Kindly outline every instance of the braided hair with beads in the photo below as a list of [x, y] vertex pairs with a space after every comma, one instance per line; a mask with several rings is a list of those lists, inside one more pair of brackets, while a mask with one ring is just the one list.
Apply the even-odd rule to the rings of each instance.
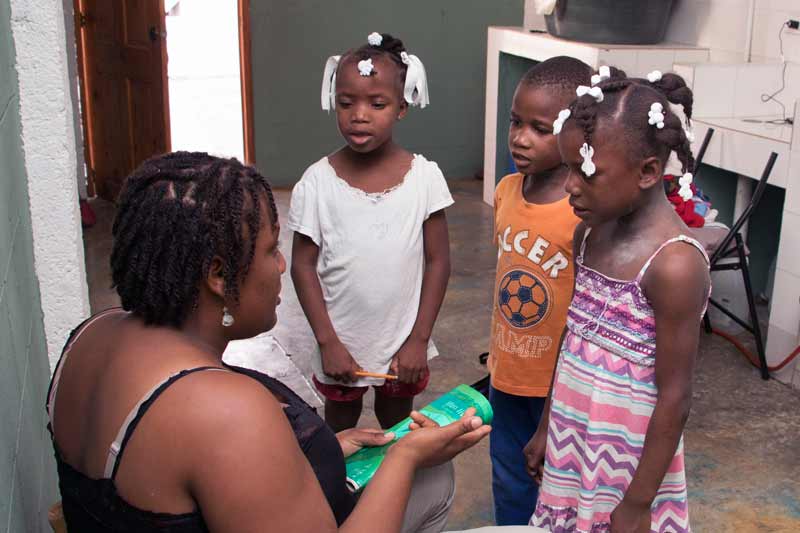
[[[277, 225], [277, 212], [273, 193], [267, 180], [252, 167], [244, 165], [235, 159], [223, 159], [196, 152], [176, 152], [154, 157], [141, 164], [126, 180], [118, 202], [118, 209], [112, 229], [113, 243], [111, 262], [113, 286], [119, 294], [123, 308], [142, 318], [146, 324], [180, 326], [197, 303], [199, 283], [208, 273], [212, 260], [215, 256], [222, 260], [226, 297], [238, 301], [240, 283], [246, 275], [254, 256], [255, 238], [262, 224], [262, 216], [267, 216], [271, 227]], [[260, 208], [260, 200], [265, 197], [269, 212], [264, 213]]]
[[[675, 152], [686, 174], [694, 171], [694, 162], [690, 140], [680, 118], [670, 107], [670, 103], [680, 105], [683, 109], [687, 126], [691, 123], [693, 99], [692, 92], [679, 75], [668, 73], [653, 82], [640, 78], [609, 79], [596, 84], [603, 92], [602, 102], [588, 93], [580, 96], [569, 106], [570, 118], [582, 129], [586, 144], [591, 146], [598, 119], [613, 120], [622, 130], [631, 158], [638, 160], [655, 155], [665, 166], [671, 152]], [[655, 127], [648, 123], [648, 114], [654, 102], [662, 105], [664, 117], [663, 128]]]
[[340, 60], [340, 64], [350, 61], [360, 61], [368, 59], [374, 59], [378, 57], [385, 57], [390, 59], [398, 69], [399, 79], [401, 87], [405, 82], [408, 66], [403, 62], [401, 54], [406, 51], [403, 41], [387, 33], [376, 35], [380, 35], [380, 44], [375, 45], [368, 43], [346, 52], [342, 56]]

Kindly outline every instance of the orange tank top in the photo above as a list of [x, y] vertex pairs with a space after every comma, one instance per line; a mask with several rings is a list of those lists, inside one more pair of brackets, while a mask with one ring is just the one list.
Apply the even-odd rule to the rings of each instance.
[[504, 177], [495, 190], [495, 241], [498, 252], [492, 321], [490, 355], [488, 363], [492, 385], [497, 389], [509, 394], [532, 397], [547, 396], [572, 295], [574, 274], [574, 263], [572, 242], [574, 230], [579, 221], [566, 198], [550, 204], [533, 204], [526, 201], [522, 193], [524, 175], [517, 173]]

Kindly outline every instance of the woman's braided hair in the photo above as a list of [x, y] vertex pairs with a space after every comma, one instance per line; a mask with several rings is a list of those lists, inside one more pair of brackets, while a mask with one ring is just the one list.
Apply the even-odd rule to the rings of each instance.
[[[606, 80], [597, 85], [603, 90], [604, 100], [598, 103], [591, 95], [582, 95], [570, 105], [571, 119], [583, 130], [585, 142], [591, 146], [598, 119], [611, 119], [621, 127], [624, 138], [633, 159], [641, 159], [656, 155], [665, 166], [671, 152], [675, 152], [685, 172], [694, 172], [694, 161], [689, 140], [681, 120], [670, 107], [670, 103], [682, 106], [686, 119], [687, 126], [691, 124], [693, 95], [680, 76], [668, 72], [659, 81], [651, 82], [646, 79], [631, 78]], [[648, 113], [654, 101], [663, 104], [664, 127], [660, 129], [648, 123]]]
[[[246, 276], [254, 255], [255, 241], [260, 228], [262, 215], [267, 215], [272, 226], [277, 225], [277, 212], [271, 186], [254, 168], [242, 164], [235, 159], [223, 159], [196, 152], [176, 152], [154, 157], [141, 164], [127, 179], [119, 199], [117, 213], [112, 227], [113, 245], [111, 260], [113, 286], [121, 298], [122, 307], [140, 317], [148, 324], [180, 326], [197, 303], [199, 282], [208, 274], [213, 256], [222, 259], [226, 296], [237, 301], [239, 282]], [[259, 207], [262, 194], [267, 198], [268, 213], [262, 213]]]

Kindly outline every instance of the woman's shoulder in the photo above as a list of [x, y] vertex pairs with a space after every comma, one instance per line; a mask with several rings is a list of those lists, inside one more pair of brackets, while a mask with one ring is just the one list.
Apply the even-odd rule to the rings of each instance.
[[244, 374], [227, 369], [222, 368], [218, 371], [207, 371], [197, 372], [183, 380], [180, 398], [184, 404], [193, 408], [185, 411], [196, 414], [186, 421], [200, 433], [215, 432], [221, 427], [243, 424], [252, 424], [256, 421], [265, 419], [275, 421], [284, 415], [279, 401], [263, 384]]

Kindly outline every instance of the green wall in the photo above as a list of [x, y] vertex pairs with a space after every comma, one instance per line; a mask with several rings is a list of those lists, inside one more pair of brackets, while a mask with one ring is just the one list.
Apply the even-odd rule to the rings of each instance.
[[320, 88], [324, 63], [327, 57], [364, 43], [370, 31], [390, 33], [402, 39], [411, 53], [418, 55], [426, 66], [430, 87], [431, 105], [423, 110], [415, 109], [396, 127], [397, 138], [402, 145], [438, 162], [448, 178], [469, 177], [482, 168], [487, 27], [491, 25], [523, 25], [523, 0], [407, 0], [400, 2], [353, 0], [321, 1], [258, 0], [251, 2], [251, 28], [256, 161], [262, 172], [278, 185], [291, 185], [297, 181], [306, 167], [342, 144], [332, 115], [328, 117], [320, 107]]
[[47, 509], [58, 499], [52, 448], [46, 432], [46, 419], [43, 407], [50, 373], [48, 362], [38, 284], [34, 274], [32, 235], [24, 160], [21, 145], [18, 85], [15, 67], [15, 54], [10, 27], [10, 10], [8, 0], [0, 0], [0, 429], [0, 524], [10, 532], [48, 531]]
[[537, 61], [501, 52], [499, 61], [498, 76], [498, 93], [496, 143], [495, 179], [497, 183], [514, 168], [511, 160], [507, 142], [509, 129], [511, 108], [514, 94], [519, 81], [528, 70], [538, 63]]

